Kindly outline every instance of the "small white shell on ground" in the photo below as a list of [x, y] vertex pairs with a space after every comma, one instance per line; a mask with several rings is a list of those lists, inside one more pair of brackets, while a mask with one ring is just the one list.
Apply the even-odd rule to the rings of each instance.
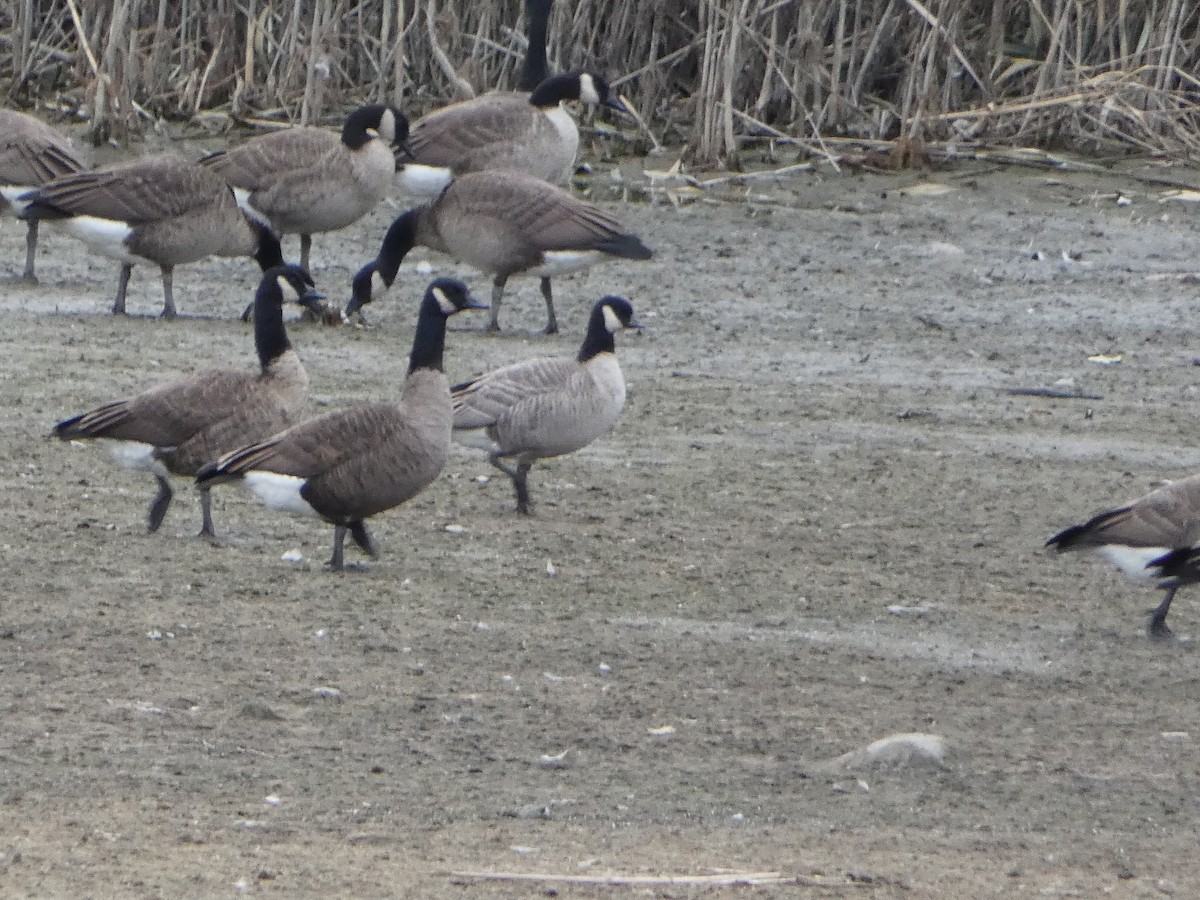
[[660, 726], [650, 727], [646, 730], [648, 734], [656, 736], [661, 736], [673, 734], [675, 731], [675, 727], [669, 724]]
[[542, 754], [539, 758], [538, 762], [541, 767], [547, 769], [564, 769], [568, 767], [569, 763], [567, 757], [570, 751], [566, 749], [557, 754]]
[[282, 554], [281, 561], [296, 563], [302, 563], [305, 559], [303, 555], [299, 549], [292, 549]]
[[312, 689], [312, 695], [317, 698], [322, 699], [343, 700], [343, 694], [339, 689], [332, 687], [323, 686]]
[[444, 527], [444, 531], [453, 535], [462, 535], [466, 530], [464, 526], [457, 524], [449, 524]]
[[827, 766], [836, 770], [849, 770], [867, 768], [884, 768], [945, 767], [945, 741], [943, 736], [925, 733], [899, 733], [877, 740], [866, 747], [846, 753], [830, 761]]

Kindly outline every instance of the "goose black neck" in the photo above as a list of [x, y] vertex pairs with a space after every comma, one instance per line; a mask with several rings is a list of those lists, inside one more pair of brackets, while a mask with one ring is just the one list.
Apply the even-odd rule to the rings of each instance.
[[264, 372], [271, 363], [291, 348], [283, 323], [282, 296], [279, 286], [274, 279], [264, 279], [256, 294], [253, 316], [254, 320], [255, 344], [261, 366]]
[[577, 356], [577, 360], [581, 363], [585, 363], [601, 353], [615, 353], [614, 335], [607, 329], [602, 305], [597, 305], [592, 311], [583, 343]]
[[530, 95], [529, 102], [532, 106], [543, 108], [557, 105], [560, 101], [578, 99], [580, 94], [579, 76], [566, 74], [549, 77], [539, 83]]
[[408, 372], [411, 374], [419, 369], [429, 369], [443, 372], [443, 362], [447, 317], [432, 294], [427, 293], [422, 302], [414, 337]]
[[250, 221], [251, 226], [257, 233], [257, 247], [254, 257], [263, 272], [275, 266], [285, 265], [280, 240], [271, 227], [258, 222]]
[[390, 288], [394, 281], [401, 263], [409, 251], [415, 246], [417, 238], [417, 227], [421, 212], [421, 206], [406, 212], [396, 219], [389, 228], [382, 243], [376, 261], [378, 274]]
[[527, 29], [528, 47], [519, 82], [519, 90], [531, 92], [549, 76], [549, 71], [547, 54], [548, 22], [553, 0], [525, 0], [525, 10]]

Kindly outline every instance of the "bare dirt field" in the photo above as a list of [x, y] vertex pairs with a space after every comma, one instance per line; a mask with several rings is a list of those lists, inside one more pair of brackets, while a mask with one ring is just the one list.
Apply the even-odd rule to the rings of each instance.
[[[1199, 892], [1200, 742], [1196, 645], [1151, 643], [1142, 626], [1158, 595], [1085, 556], [1054, 557], [1041, 546], [1054, 531], [1200, 467], [1197, 430], [1200, 264], [1196, 211], [1145, 178], [1200, 179], [1196, 173], [1140, 162], [1103, 175], [956, 166], [894, 175], [805, 175], [681, 202], [611, 204], [658, 253], [648, 264], [611, 264], [557, 284], [562, 335], [540, 336], [544, 312], [535, 281], [512, 282], [499, 337], [481, 333], [485, 313], [457, 317], [446, 350], [451, 379], [533, 355], [574, 353], [592, 300], [612, 290], [630, 296], [647, 331], [619, 339], [630, 402], [614, 433], [579, 454], [534, 467], [535, 517], [518, 518], [509, 484], [476, 452], [458, 448], [439, 481], [412, 503], [373, 522], [382, 559], [338, 576], [324, 570], [332, 529], [266, 511], [233, 487], [214, 492], [222, 549], [198, 540], [199, 506], [185, 482], [160, 534], [144, 534], [153, 480], [117, 469], [103, 451], [45, 439], [56, 420], [174, 376], [215, 365], [252, 366], [252, 335], [237, 319], [258, 278], [250, 260], [212, 260], [175, 273], [181, 321], [161, 322], [158, 272], [135, 271], [127, 320], [108, 315], [117, 267], [53, 232], [44, 235], [40, 286], [3, 285], [0, 468], [5, 500], [0, 591], [0, 892], [6, 897], [516, 897], [553, 896], [1148, 897]], [[417, 252], [401, 271], [401, 289], [369, 310], [371, 329], [294, 325], [290, 335], [309, 368], [315, 410], [398, 394], [427, 259], [439, 274], [457, 271], [448, 259]], [[339, 301], [398, 208], [391, 205], [349, 231], [315, 238], [317, 284]], [[943, 736], [945, 765], [847, 770], [829, 760], [901, 731]], [[728, 870], [781, 876], [756, 888], [656, 881], [610, 886], [611, 876], [697, 876]], [[1, 276], [20, 273], [24, 228], [0, 222]], [[1200, 632], [1200, 604], [1184, 591], [1170, 620], [1180, 636]], [[1055, 399], [1008, 394], [1064, 380], [1101, 399]], [[484, 873], [564, 874], [588, 882], [491, 880]]]

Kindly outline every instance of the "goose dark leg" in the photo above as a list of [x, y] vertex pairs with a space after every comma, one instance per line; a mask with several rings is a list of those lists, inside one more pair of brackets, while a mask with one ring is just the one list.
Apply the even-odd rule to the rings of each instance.
[[214, 544], [218, 542], [212, 520], [211, 511], [211, 494], [209, 490], [203, 488], [199, 490], [202, 509], [202, 527], [199, 536], [207, 539]]
[[173, 298], [173, 266], [161, 266], [164, 295], [164, 304], [161, 317], [168, 319], [173, 319], [177, 316], [175, 304]]
[[527, 477], [532, 465], [532, 462], [524, 461], [517, 466], [514, 482], [517, 498], [517, 508], [519, 513], [523, 515], [532, 515], [532, 511], [527, 483]]
[[491, 317], [487, 330], [494, 332], [501, 331], [498, 319], [501, 303], [507, 279], [507, 275], [497, 275], [494, 280], [491, 301]]
[[301, 234], [300, 239], [301, 253], [300, 264], [302, 268], [311, 273], [309, 264], [312, 239], [310, 234]]
[[162, 524], [173, 497], [173, 491], [166, 477], [161, 475], [155, 475], [159, 486], [159, 490], [150, 508], [148, 523], [148, 533], [155, 533]]
[[38, 237], [38, 220], [30, 220], [28, 223], [26, 240], [27, 252], [25, 267], [22, 278], [26, 282], [37, 285], [38, 281], [35, 272], [35, 256]]
[[351, 536], [357, 545], [372, 559], [378, 559], [379, 554], [375, 545], [363, 521], [359, 520], [348, 524], [348, 528]]
[[335, 526], [334, 543], [333, 554], [329, 562], [329, 566], [332, 571], [342, 571], [344, 567], [344, 555], [343, 550], [345, 537], [348, 530], [347, 526], [339, 524]]
[[132, 270], [132, 265], [127, 263], [123, 263], [120, 271], [116, 296], [112, 310], [113, 314], [122, 315], [126, 314], [126, 293], [128, 284]]
[[1164, 599], [1152, 613], [1147, 628], [1149, 636], [1154, 640], [1165, 641], [1175, 640], [1173, 633], [1166, 623], [1166, 618], [1178, 586], [1165, 588], [1166, 593]]
[[545, 334], [554, 334], [558, 332], [557, 322], [553, 302], [551, 284], [551, 280], [548, 276], [541, 278], [541, 290], [546, 304], [547, 312], [547, 323], [544, 330]]

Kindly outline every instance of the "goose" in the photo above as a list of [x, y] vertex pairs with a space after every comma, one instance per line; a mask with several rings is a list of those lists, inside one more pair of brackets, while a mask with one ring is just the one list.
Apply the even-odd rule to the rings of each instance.
[[[148, 532], [157, 532], [174, 497], [168, 475], [191, 476], [222, 452], [285, 428], [304, 399], [309, 379], [284, 329], [282, 306], [286, 298], [309, 307], [320, 307], [323, 295], [315, 290], [309, 273], [293, 265], [271, 267], [262, 277], [255, 298], [255, 343], [260, 365], [259, 371], [210, 370], [164, 384], [127, 399], [114, 401], [56, 424], [51, 435], [64, 440], [97, 440], [107, 445], [115, 461], [127, 468], [151, 472], [157, 481], [159, 490], [149, 510]], [[215, 541], [208, 491], [201, 493], [203, 520], [201, 535]]]
[[352, 281], [352, 295], [344, 314], [349, 317], [384, 293], [394, 283], [400, 263], [412, 248], [419, 245], [446, 253], [494, 277], [488, 331], [499, 331], [499, 312], [506, 282], [511, 275], [524, 274], [539, 276], [547, 310], [546, 334], [558, 332], [550, 278], [584, 269], [605, 258], [649, 259], [653, 252], [604, 210], [573, 197], [569, 192], [526, 174], [507, 170], [471, 173], [453, 181], [436, 200], [405, 212], [390, 225], [376, 259], [362, 267]]
[[294, 127], [254, 137], [236, 147], [211, 153], [200, 160], [201, 164], [221, 176], [233, 188], [239, 204], [271, 222], [280, 234], [301, 234], [301, 267], [309, 268], [312, 234], [341, 229], [364, 217], [389, 190], [394, 177], [396, 148], [403, 146], [408, 134], [408, 120], [398, 108], [374, 103], [357, 109], [347, 116], [340, 136], [317, 127]]
[[447, 318], [461, 310], [485, 308], [460, 281], [443, 278], [432, 281], [421, 302], [408, 372], [399, 401], [358, 405], [302, 422], [274, 436], [226, 454], [196, 474], [199, 488], [237, 480], [269, 508], [320, 518], [334, 526], [334, 545], [329, 567], [335, 571], [343, 570], [343, 544], [347, 533], [370, 558], [379, 556], [364, 520], [408, 501], [434, 481], [446, 461], [451, 437], [451, 408], [449, 386], [442, 369]]
[[[455, 437], [464, 443], [489, 451], [489, 462], [513, 479], [519, 514], [531, 515], [527, 477], [534, 461], [575, 452], [610, 431], [623, 408], [626, 395], [625, 382], [615, 354], [615, 333], [623, 329], [640, 329], [629, 300], [611, 294], [600, 299], [593, 307], [584, 340], [578, 354], [573, 358], [539, 358], [503, 367], [451, 388]], [[515, 468], [504, 465], [505, 458], [515, 460]]]
[[1173, 635], [1165, 620], [1177, 590], [1184, 585], [1198, 582], [1193, 550], [1200, 544], [1200, 474], [1179, 480], [1166, 483], [1131, 504], [1103, 512], [1083, 523], [1069, 527], [1050, 538], [1045, 545], [1061, 552], [1086, 549], [1095, 550], [1115, 564], [1129, 577], [1139, 580], [1161, 579], [1159, 585], [1165, 592], [1164, 600], [1151, 612], [1147, 631], [1153, 639], [1170, 640]]
[[[18, 216], [27, 205], [19, 198], [33, 189], [55, 178], [81, 171], [86, 168], [66, 138], [34, 116], [12, 110], [0, 110], [0, 212]], [[36, 285], [35, 258], [38, 235], [38, 223], [36, 219], [27, 220], [26, 259], [22, 280]]]
[[397, 156], [398, 181], [405, 192], [415, 197], [434, 197], [454, 179], [470, 172], [497, 169], [513, 169], [553, 183], [565, 183], [573, 173], [579, 145], [579, 129], [562, 103], [577, 100], [590, 105], [607, 107], [623, 113], [630, 112], [601, 75], [586, 71], [547, 77], [528, 94], [513, 92], [492, 92], [435, 110], [413, 124], [407, 149]]
[[163, 318], [176, 317], [172, 285], [174, 267], [210, 256], [253, 255], [263, 271], [284, 263], [279, 239], [265, 219], [239, 207], [229, 186], [213, 171], [170, 155], [146, 158], [54, 179], [22, 197], [28, 203], [21, 217], [30, 220], [60, 220], [64, 227], [93, 251], [122, 263], [112, 313], [126, 313], [126, 290], [134, 264], [150, 261], [160, 266], [164, 293]]

